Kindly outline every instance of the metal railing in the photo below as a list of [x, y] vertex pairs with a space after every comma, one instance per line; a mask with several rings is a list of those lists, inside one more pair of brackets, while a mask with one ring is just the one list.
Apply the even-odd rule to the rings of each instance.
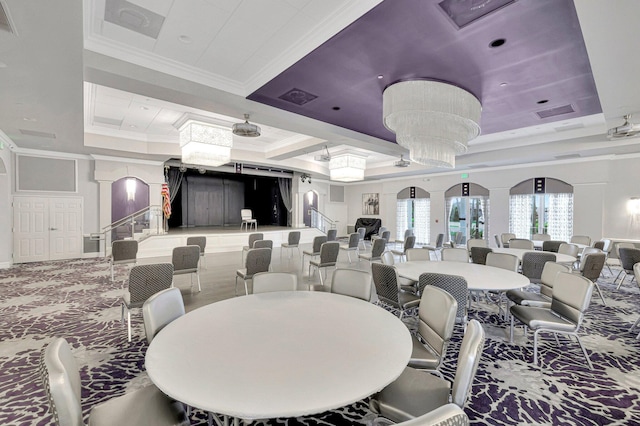
[[129, 215], [104, 227], [100, 232], [90, 234], [91, 240], [105, 240], [105, 246], [104, 248], [106, 256], [106, 250], [110, 243], [114, 241], [126, 239], [134, 239], [141, 241], [152, 235], [158, 235], [166, 233], [166, 224], [161, 206], [157, 205], [151, 205]]
[[336, 222], [324, 214], [319, 211], [314, 207], [310, 207], [309, 210], [311, 218], [311, 227], [316, 228], [325, 234], [329, 229], [336, 229]]

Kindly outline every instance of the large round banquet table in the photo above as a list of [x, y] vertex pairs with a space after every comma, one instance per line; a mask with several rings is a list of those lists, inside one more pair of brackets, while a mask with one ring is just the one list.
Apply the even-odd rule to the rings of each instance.
[[565, 254], [548, 252], [544, 252], [532, 250], [511, 248], [493, 248], [493, 252], [497, 253], [501, 253], [512, 254], [518, 257], [519, 260], [522, 261], [522, 257], [526, 252], [543, 253], [550, 253], [556, 255], [556, 263], [572, 263], [576, 261], [576, 257]]
[[146, 369], [152, 382], [166, 394], [186, 404], [218, 415], [247, 420], [308, 415], [351, 404], [380, 390], [397, 378], [407, 365], [412, 351], [411, 337], [407, 327], [393, 314], [373, 304], [351, 297], [322, 292], [293, 291], [257, 294], [220, 301], [192, 311], [170, 323], [154, 337], [146, 353]]

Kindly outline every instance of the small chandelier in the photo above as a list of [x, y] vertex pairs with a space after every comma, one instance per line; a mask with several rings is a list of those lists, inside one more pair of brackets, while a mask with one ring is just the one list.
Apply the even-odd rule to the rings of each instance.
[[249, 123], [249, 114], [244, 114], [245, 122], [243, 123], [237, 123], [232, 126], [232, 131], [234, 135], [245, 137], [258, 137], [261, 135], [261, 131], [260, 127], [254, 124]]
[[481, 112], [481, 104], [474, 95], [458, 87], [448, 83], [429, 80], [407, 80], [390, 85], [383, 91], [383, 118], [385, 127], [396, 134], [397, 143], [410, 151], [410, 159], [417, 163], [434, 167], [455, 168], [455, 155], [467, 152], [467, 143], [480, 134], [479, 124]]
[[364, 171], [366, 167], [366, 159], [364, 156], [348, 152], [332, 155], [329, 161], [330, 179], [334, 181], [349, 182], [360, 181], [364, 180]]
[[232, 134], [229, 129], [219, 126], [199, 121], [188, 119], [179, 128], [181, 150], [182, 152], [182, 162], [188, 164], [217, 167], [230, 162], [231, 158]]

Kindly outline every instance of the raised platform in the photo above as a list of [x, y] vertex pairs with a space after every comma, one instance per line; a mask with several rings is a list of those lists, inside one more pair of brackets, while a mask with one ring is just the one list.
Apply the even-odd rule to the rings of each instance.
[[271, 226], [264, 226], [255, 231], [241, 231], [237, 228], [205, 227], [171, 229], [168, 234], [152, 236], [140, 242], [138, 254], [138, 258], [143, 258], [163, 256], [171, 256], [174, 247], [186, 245], [187, 238], [191, 236], [206, 236], [207, 240], [205, 253], [214, 253], [239, 251], [248, 244], [248, 235], [254, 232], [264, 233], [264, 239], [272, 240], [274, 249], [280, 247], [281, 243], [288, 241], [288, 234], [292, 231], [301, 231], [300, 244], [312, 243], [314, 237], [322, 234], [317, 228], [294, 228]]

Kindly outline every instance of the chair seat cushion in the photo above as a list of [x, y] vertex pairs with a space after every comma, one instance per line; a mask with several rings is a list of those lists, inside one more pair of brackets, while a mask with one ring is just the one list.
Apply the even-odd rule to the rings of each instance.
[[394, 255], [403, 256], [404, 256], [404, 251], [402, 250], [391, 250], [391, 251]]
[[182, 404], [167, 397], [154, 384], [109, 400], [94, 407], [91, 411], [89, 422], [89, 426], [116, 425], [188, 425], [189, 423]]
[[336, 262], [328, 262], [322, 263], [319, 261], [312, 260], [308, 263], [310, 263], [310, 265], [317, 267], [328, 267], [335, 266], [336, 264]]
[[545, 307], [547, 308], [551, 306], [551, 300], [539, 293], [528, 292], [519, 290], [510, 290], [506, 292], [507, 298], [513, 302], [518, 305], [527, 306]]
[[549, 309], [536, 307], [515, 305], [510, 310], [512, 315], [530, 328], [534, 330], [541, 328], [552, 328], [561, 331], [573, 331], [577, 328], [575, 324], [561, 317], [554, 313]]
[[190, 268], [188, 269], [184, 269], [174, 270], [173, 275], [179, 275], [184, 274], [197, 273], [199, 269], [195, 268]]
[[314, 252], [306, 250], [304, 251], [303, 252], [304, 255], [313, 256], [317, 256], [321, 253], [317, 252]]
[[430, 369], [432, 370], [437, 368], [439, 364], [439, 357], [430, 349], [423, 344], [420, 340], [415, 337], [412, 337], [412, 343], [413, 345], [411, 357], [408, 364], [410, 368], [411, 367], [418, 369]]
[[395, 422], [403, 422], [419, 416], [449, 403], [450, 383], [429, 373], [407, 367], [399, 377], [375, 396], [375, 401], [372, 405], [383, 416]]
[[293, 247], [297, 248], [299, 245], [297, 244], [293, 244], [283, 243], [282, 242], [281, 247], [288, 248], [295, 248]]

